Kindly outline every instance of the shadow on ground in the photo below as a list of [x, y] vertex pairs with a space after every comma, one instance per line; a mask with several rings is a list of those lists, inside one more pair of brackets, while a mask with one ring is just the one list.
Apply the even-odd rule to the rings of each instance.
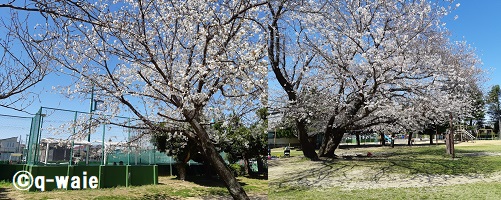
[[10, 199], [7, 195], [7, 190], [9, 189], [5, 188], [0, 188], [0, 200], [5, 200]]
[[[501, 165], [501, 159], [490, 159], [497, 155], [471, 150], [456, 150], [456, 158], [453, 159], [445, 154], [445, 147], [441, 146], [436, 146], [436, 148], [428, 148], [390, 149], [387, 151], [373, 153], [374, 156], [341, 156], [337, 159], [323, 158], [319, 161], [310, 161], [300, 156], [296, 158], [283, 158], [269, 162], [270, 167], [278, 167], [290, 165], [297, 165], [298, 169], [293, 168], [290, 172], [285, 172], [269, 183], [280, 187], [291, 186], [293, 185], [303, 187], [314, 187], [330, 181], [337, 181], [341, 183], [350, 179], [374, 181], [376, 183], [389, 174], [397, 173], [412, 176], [420, 174], [427, 175], [453, 175], [476, 174], [483, 174], [493, 172]], [[354, 170], [363, 171], [358, 178], [352, 174]], [[486, 156], [490, 156], [488, 159], [482, 159]]]
[[[223, 181], [221, 179], [213, 178], [202, 177], [194, 176], [190, 176], [185, 179], [185, 181], [186, 181], [194, 183], [200, 186], [209, 187], [219, 187], [226, 188]], [[246, 183], [239, 181], [238, 177], [237, 176], [237, 180], [241, 186], [243, 186], [247, 185]], [[171, 180], [179, 180], [176, 178], [171, 178]]]

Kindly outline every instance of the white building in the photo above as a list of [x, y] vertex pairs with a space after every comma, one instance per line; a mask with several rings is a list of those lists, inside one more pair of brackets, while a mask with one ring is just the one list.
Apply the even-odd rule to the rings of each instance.
[[11, 160], [20, 161], [19, 153], [22, 153], [22, 149], [20, 146], [20, 142], [18, 141], [18, 137], [10, 137], [12, 138], [0, 139], [0, 161], [6, 161]]

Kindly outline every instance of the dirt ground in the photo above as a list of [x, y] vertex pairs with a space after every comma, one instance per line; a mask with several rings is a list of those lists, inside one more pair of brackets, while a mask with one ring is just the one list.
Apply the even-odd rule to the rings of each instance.
[[[270, 184], [277, 184], [280, 186], [284, 184], [292, 186], [323, 187], [339, 187], [346, 190], [359, 189], [391, 188], [414, 187], [425, 187], [484, 182], [501, 182], [501, 172], [488, 175], [479, 174], [463, 175], [442, 175], [420, 174], [412, 175], [380, 172], [365, 166], [361, 166], [353, 167], [353, 165], [330, 165], [325, 162], [310, 162], [301, 156], [291, 157], [292, 158], [272, 160], [269, 163], [269, 178]], [[496, 140], [492, 141], [485, 141], [465, 142], [456, 144], [456, 146], [495, 145], [501, 145], [501, 141]], [[353, 149], [339, 149], [335, 151], [337, 155], [343, 155], [353, 152]], [[380, 147], [374, 148], [364, 148], [363, 151], [381, 151]], [[493, 153], [488, 154], [483, 154], [483, 156], [501, 156], [501, 154]]]

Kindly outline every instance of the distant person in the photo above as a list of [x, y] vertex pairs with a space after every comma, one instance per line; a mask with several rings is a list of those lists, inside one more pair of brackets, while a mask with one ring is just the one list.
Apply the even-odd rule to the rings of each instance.
[[286, 146], [284, 152], [284, 156], [286, 157], [290, 157], [290, 147], [288, 146]]

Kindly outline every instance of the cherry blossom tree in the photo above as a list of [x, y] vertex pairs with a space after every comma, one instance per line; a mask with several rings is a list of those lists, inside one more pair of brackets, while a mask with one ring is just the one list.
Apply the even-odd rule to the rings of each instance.
[[319, 156], [332, 157], [345, 132], [352, 130], [401, 131], [410, 130], [422, 130], [427, 123], [443, 120], [450, 114], [459, 115], [466, 114], [472, 99], [466, 94], [471, 85], [478, 83], [479, 61], [472, 50], [464, 43], [454, 43], [448, 40], [448, 31], [440, 20], [454, 8], [452, 2], [446, 1], [434, 3], [427, 1], [361, 1], [339, 1], [291, 2], [270, 3], [269, 54], [270, 64], [277, 81], [284, 90], [288, 99], [282, 104], [295, 119], [305, 156], [316, 160], [315, 152], [311, 148], [311, 143], [308, 139], [305, 127], [314, 118], [324, 121], [324, 139], [319, 151]]
[[[448, 13], [448, 9], [425, 1], [405, 1], [367, 2], [356, 2], [328, 5], [324, 7], [327, 13], [337, 13], [341, 16], [320, 19], [327, 24], [316, 24], [322, 35], [312, 45], [313, 49], [325, 58], [325, 73], [330, 72], [328, 79], [319, 79], [323, 82], [327, 81], [333, 84], [323, 87], [332, 94], [334, 102], [330, 105], [332, 109], [324, 136], [324, 141], [318, 154], [331, 158], [345, 131], [357, 127], [369, 128], [392, 129], [391, 124], [403, 124], [408, 127], [416, 126], [423, 128], [422, 123], [444, 119], [447, 114], [462, 115], [466, 106], [471, 105], [471, 100], [465, 91], [469, 89], [469, 83], [478, 83], [475, 79], [479, 72], [476, 67], [480, 62], [465, 45], [453, 44], [447, 39], [448, 34], [439, 19]], [[424, 117], [401, 120], [410, 113], [419, 113]], [[332, 33], [336, 29], [340, 31]], [[323, 46], [318, 45], [321, 41]]]
[[97, 98], [105, 102], [101, 104], [114, 114], [119, 114], [126, 111], [134, 114], [148, 127], [155, 130], [162, 129], [157, 122], [164, 122], [166, 128], [169, 124], [185, 123], [194, 131], [181, 132], [196, 144], [198, 148], [226, 185], [234, 199], [248, 199], [247, 195], [225, 164], [214, 145], [209, 127], [209, 116], [220, 114], [242, 105], [257, 106], [266, 100], [266, 63], [261, 60], [265, 57], [266, 44], [255, 20], [259, 17], [259, 6], [264, 4], [258, 1], [176, 1], [128, 0], [121, 1], [101, 0], [91, 1], [49, 0], [47, 1], [33, 1], [32, 5], [10, 7], [15, 9], [41, 12], [47, 18], [47, 24], [38, 26], [45, 33], [44, 38], [39, 38], [38, 48], [56, 62], [60, 68], [60, 72], [74, 77], [75, 84], [66, 88], [69, 94], [79, 95], [93, 92]]
[[318, 56], [311, 51], [305, 50], [304, 43], [306, 31], [302, 25], [302, 21], [294, 15], [294, 11], [301, 6], [292, 1], [271, 1], [267, 3], [268, 8], [267, 13], [267, 20], [262, 23], [263, 31], [267, 32], [268, 46], [268, 59], [270, 71], [273, 73], [273, 77], [282, 89], [286, 97], [278, 96], [273, 101], [283, 102], [277, 105], [286, 109], [280, 109], [284, 114], [283, 119], [292, 119], [293, 123], [297, 130], [298, 136], [304, 156], [313, 160], [318, 159], [315, 149], [314, 143], [309, 139], [307, 126], [309, 121], [309, 113], [305, 112], [304, 107], [311, 105], [302, 103], [303, 78], [307, 75], [308, 68], [314, 64]]
[[46, 56], [40, 53], [33, 45], [33, 39], [25, 23], [30, 19], [28, 15], [21, 15], [16, 12], [5, 12], [0, 17], [0, 31], [2, 36], [0, 39], [0, 106], [19, 111], [23, 111], [25, 107], [29, 106], [34, 99], [32, 94], [28, 89], [41, 81], [49, 72], [50, 59]]

